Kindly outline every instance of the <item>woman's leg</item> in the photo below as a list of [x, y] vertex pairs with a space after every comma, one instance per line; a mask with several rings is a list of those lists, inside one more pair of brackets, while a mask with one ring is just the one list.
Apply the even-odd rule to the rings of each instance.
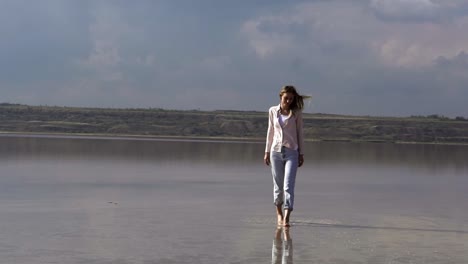
[[277, 219], [277, 224], [282, 226], [283, 222], [283, 211], [284, 193], [283, 189], [284, 179], [284, 164], [283, 157], [282, 153], [272, 151], [270, 154], [271, 168], [273, 179], [273, 186], [274, 188], [273, 193], [274, 199], [274, 203], [276, 207]]
[[285, 212], [284, 215], [284, 225], [289, 226], [289, 218], [294, 206], [294, 197], [295, 181], [297, 172], [298, 164], [298, 152], [295, 150], [286, 149], [285, 156], [285, 164], [284, 189], [284, 198], [285, 202], [284, 207]]

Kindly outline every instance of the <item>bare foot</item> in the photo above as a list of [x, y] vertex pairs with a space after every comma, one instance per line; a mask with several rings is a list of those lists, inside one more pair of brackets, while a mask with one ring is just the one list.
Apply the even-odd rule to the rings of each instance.
[[283, 226], [283, 216], [281, 215], [277, 215], [277, 225], [279, 226]]
[[290, 227], [290, 220], [289, 222], [291, 211], [287, 209], [286, 208], [284, 215], [284, 217], [283, 222], [285, 227]]
[[279, 226], [283, 226], [283, 212], [282, 205], [276, 205], [277, 222], [278, 227]]

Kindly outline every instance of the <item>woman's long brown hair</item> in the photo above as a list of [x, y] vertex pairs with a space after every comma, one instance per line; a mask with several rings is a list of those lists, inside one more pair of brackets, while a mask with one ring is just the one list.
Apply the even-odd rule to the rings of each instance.
[[294, 99], [290, 106], [290, 109], [294, 112], [298, 110], [302, 110], [304, 107], [304, 99], [312, 98], [310, 96], [300, 95], [297, 91], [295, 87], [291, 85], [286, 85], [285, 87], [284, 85], [279, 94], [280, 98], [281, 98], [283, 94], [288, 93], [290, 93], [294, 95]]

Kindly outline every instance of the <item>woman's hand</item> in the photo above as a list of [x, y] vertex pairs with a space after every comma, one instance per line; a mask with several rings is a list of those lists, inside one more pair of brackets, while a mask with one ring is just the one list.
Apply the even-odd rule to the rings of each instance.
[[264, 158], [264, 162], [268, 167], [270, 164], [270, 152], [265, 152]]
[[301, 167], [303, 165], [304, 161], [304, 155], [302, 154], [299, 155], [299, 160], [298, 167]]

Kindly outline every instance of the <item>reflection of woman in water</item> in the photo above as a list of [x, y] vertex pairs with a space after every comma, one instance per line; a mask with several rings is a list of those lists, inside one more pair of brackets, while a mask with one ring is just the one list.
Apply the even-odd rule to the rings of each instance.
[[[284, 230], [281, 228], [277, 228], [275, 233], [275, 237], [273, 241], [272, 250], [272, 264], [293, 264], [293, 247], [292, 240], [289, 234], [289, 228], [285, 227]], [[281, 234], [282, 229], [284, 235], [284, 239], [282, 239]]]
[[269, 119], [265, 153], [264, 158], [264, 164], [271, 165], [274, 187], [274, 203], [276, 207], [277, 219], [278, 225], [289, 226], [289, 218], [294, 206], [294, 191], [297, 168], [303, 165], [304, 160], [303, 153], [304, 149], [303, 145], [303, 126], [302, 111], [304, 104], [303, 100], [306, 96], [299, 95], [294, 86], [284, 86], [279, 94], [280, 100], [280, 104], [269, 109]]

